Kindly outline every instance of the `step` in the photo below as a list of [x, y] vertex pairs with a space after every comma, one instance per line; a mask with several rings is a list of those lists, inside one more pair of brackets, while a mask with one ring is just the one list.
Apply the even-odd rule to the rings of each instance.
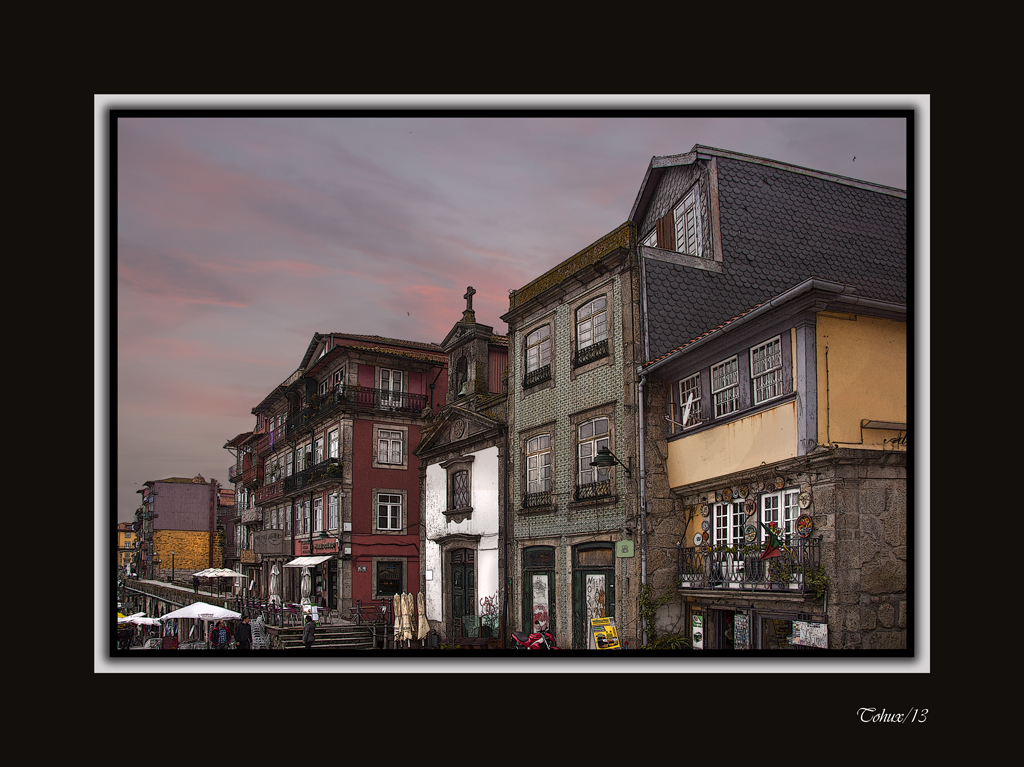
[[[320, 625], [317, 629], [313, 649], [373, 649], [373, 634], [370, 627], [353, 625]], [[267, 627], [272, 640], [272, 647], [285, 650], [294, 649], [305, 649], [302, 639], [302, 627]]]

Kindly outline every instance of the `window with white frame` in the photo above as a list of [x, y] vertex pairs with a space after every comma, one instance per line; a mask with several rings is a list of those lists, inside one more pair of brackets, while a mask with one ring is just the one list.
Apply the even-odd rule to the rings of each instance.
[[759, 404], [782, 395], [782, 360], [781, 339], [779, 335], [772, 339], [752, 348], [750, 352], [750, 362], [754, 404]]
[[304, 499], [296, 501], [296, 523], [297, 527], [296, 534], [300, 535], [309, 533], [310, 529], [310, 523], [309, 514], [310, 510], [308, 501]]
[[337, 392], [341, 392], [345, 378], [345, 366], [333, 372], [331, 379], [331, 385], [333, 390]]
[[378, 431], [377, 462], [384, 464], [401, 464], [403, 457], [403, 432], [381, 429]]
[[746, 516], [743, 506], [743, 501], [736, 502], [716, 503], [713, 507], [713, 541], [714, 545], [735, 546], [744, 542], [743, 528]]
[[596, 344], [606, 339], [608, 334], [607, 307], [607, 296], [601, 296], [589, 302], [577, 310], [577, 349], [583, 349]]
[[655, 229], [640, 243], [644, 246], [653, 247], [657, 247], [658, 245], [657, 229]]
[[290, 477], [293, 473], [293, 456], [290, 450], [285, 454], [284, 459], [284, 477]]
[[681, 253], [698, 256], [700, 255], [700, 240], [701, 234], [699, 224], [696, 186], [680, 201], [673, 211], [673, 215], [675, 227], [675, 250]]
[[684, 428], [699, 424], [702, 420], [701, 403], [701, 377], [699, 372], [679, 382], [679, 392], [680, 422]]
[[339, 529], [339, 498], [337, 493], [330, 493], [328, 501], [328, 530], [334, 530]]
[[527, 494], [550, 492], [551, 472], [550, 434], [542, 434], [531, 438], [527, 442]]
[[329, 432], [328, 437], [328, 458], [339, 458], [339, 430], [336, 429]]
[[711, 367], [711, 379], [715, 418], [737, 411], [739, 405], [739, 370], [737, 357], [734, 356]]
[[609, 447], [609, 419], [605, 417], [600, 417], [581, 423], [578, 427], [578, 485], [585, 485], [597, 482], [603, 482], [609, 480], [609, 467], [595, 467], [590, 465], [600, 449]]
[[[763, 495], [761, 499], [761, 520], [766, 526], [774, 522], [785, 537], [790, 540], [794, 538], [796, 533], [796, 521], [800, 514], [798, 499], [799, 495], [799, 489], [788, 489], [777, 492]], [[764, 538], [764, 532], [761, 528], [760, 534], [762, 541]]]
[[322, 436], [316, 438], [314, 445], [313, 466], [322, 463], [324, 459], [324, 438]]
[[322, 396], [326, 396], [329, 392], [331, 388], [331, 384], [329, 376], [319, 383], [318, 389], [318, 393]]
[[378, 493], [377, 498], [377, 529], [395, 531], [402, 529], [402, 496], [398, 494]]
[[550, 354], [551, 342], [549, 325], [545, 325], [528, 334], [526, 340], [526, 373], [532, 373], [550, 364]]
[[323, 524], [323, 500], [322, 496], [316, 496], [313, 500], [313, 532], [318, 532], [324, 529]]
[[380, 368], [379, 373], [379, 378], [381, 394], [381, 403], [382, 407], [397, 407], [401, 405], [403, 382], [403, 371], [397, 370]]

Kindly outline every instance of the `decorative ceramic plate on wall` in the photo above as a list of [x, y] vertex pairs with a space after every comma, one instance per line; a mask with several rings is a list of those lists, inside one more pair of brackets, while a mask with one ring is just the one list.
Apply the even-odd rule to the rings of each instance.
[[702, 504], [701, 509], [701, 515], [707, 517], [710, 513], [710, 509], [708, 504]]
[[755, 526], [752, 524], [746, 524], [744, 527], [744, 537], [747, 543], [751, 543], [755, 540], [757, 531]]
[[733, 497], [733, 492], [731, 488], [726, 488], [722, 493], [724, 501], [731, 501]]
[[699, 532], [694, 535], [693, 541], [694, 545], [699, 547], [702, 543], [704, 539], [702, 534], [703, 533]]
[[710, 528], [710, 524], [709, 520], [706, 519], [702, 521], [702, 529], [704, 532], [708, 532]]
[[774, 482], [775, 489], [780, 490], [784, 487], [785, 481], [783, 477], [777, 476]]
[[742, 485], [739, 491], [741, 496], [745, 498], [749, 495], [749, 487], [746, 485]]
[[811, 500], [810, 494], [805, 491], [799, 494], [798, 498], [798, 502], [801, 509], [805, 509], [809, 507]]
[[813, 523], [812, 518], [808, 515], [804, 514], [799, 516], [796, 522], [796, 527], [798, 535], [802, 538], [808, 537], [812, 531], [813, 527]]
[[746, 499], [744, 505], [745, 511], [747, 516], [751, 516], [755, 513], [756, 509], [756, 501], [752, 496]]

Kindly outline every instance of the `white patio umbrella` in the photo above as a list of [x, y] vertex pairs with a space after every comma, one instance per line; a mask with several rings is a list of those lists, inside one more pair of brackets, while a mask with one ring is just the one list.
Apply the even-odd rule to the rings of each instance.
[[[233, 619], [237, 619], [241, 617], [240, 613], [216, 605], [212, 605], [204, 602], [196, 602], [168, 613], [160, 617], [161, 621], [176, 619], [184, 619], [201, 620], [205, 625], [212, 621]], [[209, 635], [208, 631], [204, 633]]]
[[237, 619], [241, 617], [240, 613], [216, 605], [212, 605], [204, 602], [195, 602], [191, 604], [161, 616], [160, 620], [183, 619], [222, 620]]

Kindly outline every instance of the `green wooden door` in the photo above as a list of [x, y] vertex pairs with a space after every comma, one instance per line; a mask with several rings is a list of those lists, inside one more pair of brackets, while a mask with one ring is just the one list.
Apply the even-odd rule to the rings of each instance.
[[614, 585], [615, 581], [615, 561], [613, 545], [600, 543], [576, 547], [574, 552], [573, 593], [574, 616], [573, 625], [573, 649], [587, 649], [590, 632], [590, 620], [594, 618], [615, 617]]

